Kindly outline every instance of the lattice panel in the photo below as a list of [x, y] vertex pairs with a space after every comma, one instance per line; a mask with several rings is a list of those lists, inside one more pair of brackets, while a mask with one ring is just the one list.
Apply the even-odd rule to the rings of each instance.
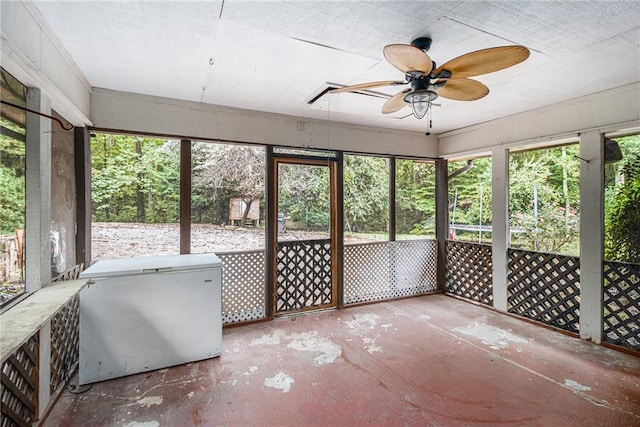
[[411, 240], [395, 242], [381, 242], [351, 245], [346, 245], [344, 252], [344, 303], [349, 304], [397, 298], [422, 294], [437, 289], [436, 278], [436, 242], [432, 240]]
[[445, 292], [493, 307], [492, 270], [492, 248], [488, 245], [457, 241], [447, 241], [446, 274]]
[[437, 242], [434, 240], [410, 240], [392, 242], [392, 245], [395, 263], [391, 264], [392, 281], [395, 289], [395, 293], [394, 297], [402, 297], [420, 294], [437, 290], [437, 284], [436, 280]]
[[579, 258], [561, 255], [509, 249], [508, 274], [508, 311], [522, 316], [575, 333], [579, 332], [580, 286], [579, 279]]
[[17, 426], [30, 427], [32, 422], [36, 419], [38, 411], [38, 360], [39, 344], [39, 333], [36, 333], [2, 364], [2, 375], [1, 379], [2, 387], [1, 401], [2, 427]]
[[50, 390], [51, 394], [55, 393], [69, 378], [75, 367], [79, 359], [79, 295], [75, 295], [67, 304], [58, 311], [51, 321], [51, 369]]
[[224, 324], [262, 319], [266, 317], [265, 298], [265, 256], [263, 250], [226, 253], [217, 253], [222, 263], [222, 315]]
[[291, 241], [278, 243], [277, 261], [276, 268], [277, 272], [276, 279], [276, 302], [275, 311], [277, 315], [286, 312], [298, 311], [313, 307], [329, 306], [333, 303], [332, 271], [331, 266], [331, 240], [308, 240], [306, 241]]
[[640, 351], [640, 265], [625, 263], [605, 261], [604, 266], [604, 340], [610, 343], [630, 348], [636, 351]]
[[78, 279], [80, 274], [84, 269], [84, 263], [81, 263], [62, 273], [52, 279], [52, 282], [57, 282], [70, 280], [74, 280]]
[[344, 250], [344, 303], [349, 304], [388, 299], [393, 298], [393, 293], [390, 274], [390, 268], [391, 260], [390, 256], [391, 246], [388, 241], [379, 243], [372, 243], [349, 245], [345, 245]]

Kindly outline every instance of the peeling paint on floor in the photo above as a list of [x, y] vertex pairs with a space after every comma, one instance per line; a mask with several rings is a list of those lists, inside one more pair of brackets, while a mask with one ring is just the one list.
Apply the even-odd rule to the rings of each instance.
[[569, 379], [565, 379], [565, 384], [575, 390], [580, 391], [590, 391], [591, 389], [590, 387], [586, 386], [583, 385], [575, 381]]
[[376, 340], [372, 338], [368, 338], [366, 337], [362, 339], [365, 345], [365, 349], [371, 354], [375, 353], [376, 352], [383, 352], [383, 350], [381, 346], [377, 346], [376, 344]]
[[159, 427], [160, 423], [158, 421], [152, 420], [154, 421], [139, 422], [133, 421], [123, 426], [126, 427]]
[[276, 389], [282, 390], [283, 393], [288, 393], [290, 390], [292, 384], [295, 383], [294, 379], [284, 372], [282, 370], [272, 378], [265, 378], [264, 382], [264, 386]]
[[289, 348], [300, 351], [320, 352], [321, 354], [313, 358], [314, 365], [319, 366], [333, 363], [342, 355], [342, 348], [337, 344], [326, 338], [318, 336], [317, 330], [307, 333], [293, 334], [286, 338], [293, 340], [286, 346]]
[[410, 426], [489, 425], [595, 426], [610, 425], [640, 425], [640, 358], [621, 353], [445, 296], [434, 295], [298, 316], [224, 329], [222, 357], [97, 383], [82, 396], [64, 391], [42, 427], [77, 427], [252, 426], [258, 424], [285, 426], [325, 426], [406, 425]]
[[374, 329], [377, 324], [378, 320], [380, 320], [380, 316], [372, 313], [364, 313], [360, 314], [356, 314], [352, 316], [352, 320], [344, 321], [348, 328], [353, 329]]
[[528, 343], [529, 341], [508, 331], [489, 325], [478, 323], [464, 327], [452, 328], [453, 331], [461, 333], [481, 339], [482, 343], [493, 349], [501, 349], [509, 347], [509, 342], [518, 343]]
[[272, 334], [264, 335], [260, 338], [255, 339], [251, 340], [250, 344], [251, 346], [262, 345], [276, 345], [280, 343], [282, 338], [287, 335], [286, 331], [280, 329], [276, 329]]
[[136, 403], [144, 407], [149, 407], [153, 405], [158, 405], [162, 404], [163, 400], [163, 396], [150, 396], [137, 400], [137, 402]]

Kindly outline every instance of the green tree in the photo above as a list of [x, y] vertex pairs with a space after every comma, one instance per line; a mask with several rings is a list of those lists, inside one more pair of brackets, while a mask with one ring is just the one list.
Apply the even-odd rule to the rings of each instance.
[[389, 210], [389, 178], [388, 163], [386, 159], [368, 156], [344, 155], [343, 179], [344, 183], [343, 195], [344, 199], [344, 213], [345, 229], [349, 232], [362, 232], [387, 233]]
[[607, 166], [608, 177], [607, 182], [605, 205], [605, 259], [640, 264], [640, 212], [638, 208], [640, 204], [640, 134], [628, 137], [617, 139], [623, 151], [623, 159], [618, 163]]
[[175, 222], [179, 220], [179, 142], [159, 139], [135, 137], [123, 135], [99, 134], [92, 139], [92, 206], [94, 222], [108, 221], [164, 223]]
[[202, 143], [197, 146], [194, 157], [193, 176], [194, 193], [198, 196], [192, 199], [192, 210], [200, 213], [204, 210], [218, 208], [215, 222], [227, 222], [224, 213], [231, 197], [238, 197], [242, 199], [245, 207], [241, 223], [244, 227], [252, 203], [257, 203], [264, 198], [265, 188], [265, 154], [264, 149], [258, 147], [221, 144], [212, 144]]
[[576, 157], [578, 150], [577, 144], [547, 148], [514, 153], [510, 155], [509, 174], [509, 199], [510, 225], [520, 232], [513, 235], [513, 245], [537, 251], [557, 253], [562, 252], [572, 255], [578, 255], [579, 210], [579, 161]]
[[[449, 219], [452, 224], [479, 225], [490, 225], [492, 217], [491, 168], [491, 159], [487, 157], [472, 159], [471, 167], [467, 161], [449, 162], [448, 167], [449, 176], [453, 175], [449, 180]], [[457, 238], [475, 240], [483, 233], [475, 232], [456, 231]], [[487, 232], [486, 237], [491, 236]]]
[[[0, 234], [14, 234], [16, 229], [24, 229], [25, 219], [25, 143], [4, 135], [0, 135]], [[12, 127], [6, 120], [2, 120], [2, 126]]]
[[435, 235], [435, 166], [431, 163], [397, 159], [396, 164], [396, 234]]

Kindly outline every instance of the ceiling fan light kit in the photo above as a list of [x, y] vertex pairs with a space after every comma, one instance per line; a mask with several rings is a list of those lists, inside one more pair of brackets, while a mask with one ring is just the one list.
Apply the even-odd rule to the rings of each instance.
[[413, 90], [408, 93], [404, 96], [404, 102], [409, 105], [414, 115], [417, 119], [422, 119], [426, 115], [428, 111], [431, 106], [432, 101], [437, 98], [438, 95], [434, 92], [430, 90], [426, 89], [421, 89], [417, 90]]
[[410, 89], [406, 89], [391, 97], [382, 107], [382, 114], [389, 114], [399, 110], [408, 104], [417, 119], [422, 119], [430, 109], [433, 100], [439, 97], [462, 101], [473, 101], [486, 96], [489, 92], [488, 87], [482, 83], [469, 77], [490, 73], [510, 67], [526, 60], [531, 55], [527, 48], [517, 45], [488, 48], [468, 53], [455, 58], [438, 67], [427, 53], [431, 45], [432, 40], [426, 36], [414, 40], [409, 44], [391, 44], [384, 47], [383, 51], [386, 61], [405, 74], [405, 81], [383, 81], [357, 84], [336, 89], [331, 92], [351, 92], [367, 88], [410, 84]]

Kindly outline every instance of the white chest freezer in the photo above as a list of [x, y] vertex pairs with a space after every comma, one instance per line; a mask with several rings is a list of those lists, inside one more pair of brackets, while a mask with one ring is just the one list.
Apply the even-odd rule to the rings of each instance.
[[100, 260], [82, 273], [79, 277], [93, 279], [80, 291], [80, 330], [79, 383], [85, 384], [219, 356], [222, 348], [221, 283], [221, 263], [217, 256], [210, 254], [193, 254], [189, 255], [142, 257], [114, 260]]

